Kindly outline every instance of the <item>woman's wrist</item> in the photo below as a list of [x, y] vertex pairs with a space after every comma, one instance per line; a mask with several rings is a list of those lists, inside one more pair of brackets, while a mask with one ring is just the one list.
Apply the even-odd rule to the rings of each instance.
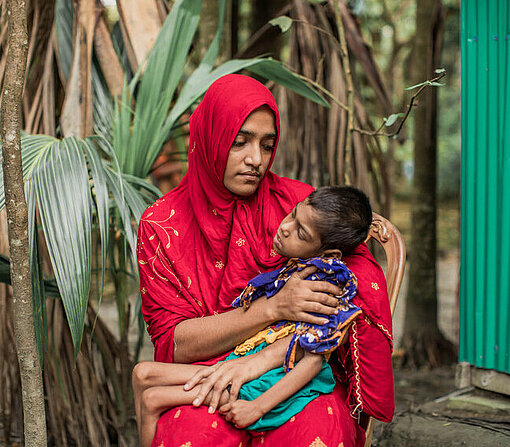
[[281, 319], [278, 310], [277, 302], [273, 298], [269, 299], [261, 297], [255, 301], [251, 304], [250, 309], [260, 312], [265, 323], [266, 326], [280, 320]]

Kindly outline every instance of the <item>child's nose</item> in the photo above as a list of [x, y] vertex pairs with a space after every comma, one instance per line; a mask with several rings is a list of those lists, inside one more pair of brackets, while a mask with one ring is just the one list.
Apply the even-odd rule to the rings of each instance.
[[290, 225], [287, 223], [282, 223], [281, 227], [282, 231], [282, 233], [286, 238], [290, 233]]

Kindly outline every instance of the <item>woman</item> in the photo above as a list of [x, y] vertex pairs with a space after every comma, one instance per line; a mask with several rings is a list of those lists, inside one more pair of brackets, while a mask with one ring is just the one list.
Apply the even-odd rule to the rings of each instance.
[[[147, 209], [140, 221], [138, 247], [143, 312], [154, 344], [156, 361], [212, 364], [224, 358], [232, 348], [270, 323], [284, 319], [320, 323], [324, 319], [310, 313], [331, 315], [336, 300], [327, 294], [339, 295], [339, 290], [328, 283], [304, 281], [306, 270], [301, 277], [292, 278], [272, 300], [256, 300], [248, 310], [230, 308], [230, 304], [250, 279], [262, 271], [273, 270], [284, 261], [272, 249], [273, 236], [281, 219], [313, 189], [308, 185], [274, 175], [269, 170], [275, 155], [279, 132], [279, 114], [272, 95], [263, 85], [246, 76], [228, 75], [217, 80], [210, 88], [190, 119], [189, 171], [179, 186]], [[346, 373], [333, 393], [317, 398], [292, 420], [275, 430], [260, 434], [237, 430], [215, 413], [215, 397], [210, 408], [181, 407], [170, 410], [160, 418], [153, 445], [177, 446], [184, 445], [202, 446], [277, 445], [290, 440], [301, 445], [363, 445], [364, 435], [355, 418], [363, 411], [384, 420], [390, 419], [393, 412], [393, 386], [391, 372], [391, 321], [383, 273], [362, 244], [347, 261], [361, 284], [357, 305], [364, 310], [364, 318], [356, 320], [350, 343], [340, 354]], [[205, 380], [202, 389], [203, 398], [212, 387], [216, 397], [229, 385], [235, 389], [260, 371], [259, 365], [252, 365], [248, 358], [235, 363], [226, 362]], [[369, 357], [364, 354], [367, 345], [374, 350]], [[275, 348], [275, 362], [283, 360]]]

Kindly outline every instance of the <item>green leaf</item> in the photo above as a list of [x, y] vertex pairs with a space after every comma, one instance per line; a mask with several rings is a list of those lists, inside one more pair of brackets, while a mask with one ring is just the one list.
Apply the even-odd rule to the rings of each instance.
[[260, 76], [273, 81], [318, 104], [329, 108], [329, 104], [318, 92], [303, 81], [295, 74], [286, 68], [279, 62], [270, 58], [265, 59], [259, 59], [259, 61], [247, 67], [248, 70]]
[[436, 82], [430, 82], [429, 85], [432, 86], [437, 87], [441, 87], [447, 84]]
[[292, 25], [292, 21], [293, 22], [291, 18], [287, 16], [279, 16], [269, 21], [270, 24], [274, 26], [279, 26], [281, 30], [282, 34], [289, 30]]
[[213, 82], [225, 75], [245, 69], [268, 79], [272, 80], [309, 99], [323, 106], [329, 107], [328, 102], [315, 90], [303, 81], [295, 74], [286, 68], [279, 62], [269, 58], [265, 59], [261, 58], [255, 58], [242, 60], [234, 59], [226, 62], [218, 67], [210, 73], [200, 73], [200, 75], [192, 75], [187, 81], [183, 87], [179, 96], [165, 123], [165, 129], [168, 133], [179, 117], [195, 102], [202, 96]]
[[65, 79], [69, 78], [70, 69], [72, 62], [72, 58], [73, 52], [72, 48], [73, 42], [73, 0], [56, 0], [55, 7], [56, 38], [59, 58], [58, 59], [60, 68]]
[[445, 73], [446, 71], [447, 70], [443, 68], [439, 68], [435, 70], [435, 73], [438, 74]]
[[83, 332], [90, 286], [91, 256], [92, 202], [86, 161], [78, 140], [71, 137], [44, 147], [44, 151], [33, 170], [32, 182], [39, 209], [42, 227], [72, 336], [76, 357], [80, 348]]
[[104, 171], [104, 166], [102, 161], [97, 152], [94, 139], [87, 138], [81, 141], [81, 146], [85, 154], [91, 173], [94, 196], [96, 201], [96, 206], [101, 242], [101, 280], [99, 284], [99, 288], [98, 307], [101, 304], [103, 292], [107, 253], [109, 241], [109, 201], [106, 175]]
[[412, 87], [409, 87], [405, 88], [406, 91], [415, 89], [427, 84], [430, 81], [426, 81], [421, 83], [411, 86]]
[[44, 280], [41, 265], [42, 262], [40, 256], [39, 251], [36, 216], [35, 213], [36, 204], [34, 188], [32, 187], [31, 182], [25, 182], [25, 195], [27, 200], [28, 210], [29, 255], [30, 261], [32, 290], [33, 302], [34, 324], [36, 338], [36, 342], [41, 368], [43, 368], [43, 356], [44, 346], [48, 346], [48, 332], [44, 284]]
[[[123, 92], [120, 108], [120, 112], [115, 115], [113, 146], [123, 172], [145, 178], [167, 138], [168, 133], [162, 131], [169, 107], [172, 101], [177, 86], [183, 74], [184, 65], [198, 24], [201, 5], [201, 0], [178, 0], [167, 17], [150, 53], [144, 72], [139, 83], [134, 113], [131, 112], [131, 95], [127, 92]], [[215, 53], [211, 49], [210, 58]], [[134, 92], [134, 82], [131, 86]]]
[[390, 127], [396, 122], [398, 118], [404, 116], [404, 114], [402, 113], [395, 113], [397, 114], [392, 114], [386, 118], [385, 119], [385, 125], [386, 127]]

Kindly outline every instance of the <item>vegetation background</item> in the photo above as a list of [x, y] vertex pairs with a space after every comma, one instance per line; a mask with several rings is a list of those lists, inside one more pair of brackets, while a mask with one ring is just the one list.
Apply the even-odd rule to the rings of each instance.
[[[147, 205], [176, 185], [186, 170], [187, 117], [210, 83], [222, 74], [245, 70], [271, 87], [282, 113], [282, 136], [274, 170], [315, 185], [349, 183], [368, 191], [376, 211], [391, 219], [404, 235], [417, 276], [410, 275], [408, 290], [420, 292], [411, 297], [399, 328], [405, 341], [396, 352], [395, 362], [402, 367], [436, 366], [456, 360], [456, 307], [450, 311], [446, 339], [436, 322], [443, 317], [437, 304], [436, 259], [457, 263], [459, 235], [460, 119], [459, 0], [273, 0], [143, 1], [27, 0], [28, 56], [23, 104], [23, 170], [29, 217], [30, 252], [38, 355], [42, 362], [49, 445], [137, 445], [129, 374], [142, 349], [145, 331], [140, 313], [135, 255], [136, 223]], [[14, 341], [11, 290], [6, 284], [0, 298], [0, 432], [6, 446], [22, 440], [23, 427], [20, 381]], [[0, 79], [3, 83], [7, 57], [8, 17], [5, 0], [0, 0]], [[427, 87], [418, 97], [409, 117], [404, 116], [417, 89], [405, 89], [435, 77], [438, 67], [447, 70], [441, 86]], [[10, 283], [6, 222], [0, 231], [2, 252], [0, 280]], [[419, 216], [423, 198], [430, 200], [427, 213], [413, 221], [411, 215]], [[428, 140], [417, 133], [425, 121]], [[416, 162], [418, 153], [430, 157], [426, 163]], [[424, 184], [413, 183], [421, 169]], [[0, 207], [4, 206], [2, 185], [0, 189]]]

